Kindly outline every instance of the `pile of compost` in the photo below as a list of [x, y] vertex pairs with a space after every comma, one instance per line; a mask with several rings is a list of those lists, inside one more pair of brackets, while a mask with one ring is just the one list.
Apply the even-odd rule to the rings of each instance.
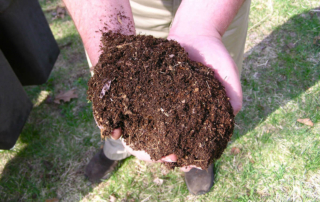
[[109, 136], [114, 128], [122, 128], [122, 137], [127, 145], [136, 150], [145, 150], [154, 161], [170, 154], [176, 154], [178, 158], [177, 162], [165, 164], [170, 168], [194, 165], [205, 169], [216, 159], [220, 157], [232, 135], [234, 124], [234, 117], [232, 108], [223, 86], [214, 76], [214, 71], [200, 63], [190, 60], [186, 51], [176, 42], [150, 36], [136, 35], [123, 35], [119, 33], [108, 32], [102, 34], [102, 41], [101, 53], [98, 64], [94, 68], [94, 76], [89, 80], [88, 99], [92, 102], [94, 118], [101, 129], [103, 138]]

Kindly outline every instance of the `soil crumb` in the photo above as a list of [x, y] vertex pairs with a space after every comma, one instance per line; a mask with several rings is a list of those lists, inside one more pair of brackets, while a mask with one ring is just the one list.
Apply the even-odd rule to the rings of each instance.
[[88, 99], [92, 102], [94, 118], [102, 132], [103, 138], [108, 137], [114, 128], [121, 128], [123, 141], [135, 150], [145, 150], [153, 160], [158, 160], [165, 156], [175, 153], [178, 157], [177, 162], [164, 164], [169, 168], [193, 165], [206, 169], [216, 159], [220, 158], [230, 139], [234, 128], [234, 117], [232, 108], [224, 88], [214, 76], [214, 71], [200, 63], [190, 60], [186, 51], [175, 41], [141, 35], [124, 35], [110, 31], [102, 34], [102, 42], [101, 53], [98, 64], [94, 68], [94, 74], [88, 83]]

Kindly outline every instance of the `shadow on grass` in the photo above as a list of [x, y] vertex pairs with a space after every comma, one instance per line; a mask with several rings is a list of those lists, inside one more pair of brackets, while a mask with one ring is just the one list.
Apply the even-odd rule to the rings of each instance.
[[[316, 84], [320, 79], [320, 62], [319, 58], [320, 46], [320, 40], [315, 40], [319, 34], [320, 18], [320, 13], [313, 13], [310, 11], [295, 16], [291, 18], [285, 23], [277, 28], [268, 36], [246, 53], [241, 80], [243, 91], [243, 108], [236, 118], [236, 126], [234, 131], [233, 140], [240, 138], [252, 130], [267, 118], [271, 114], [280, 107], [286, 105], [289, 101], [294, 99]], [[250, 41], [250, 33], [248, 39]]]
[[[15, 156], [11, 160], [7, 162], [1, 174], [0, 183], [0, 189], [1, 201], [43, 201], [49, 198], [63, 198], [67, 191], [72, 191], [81, 195], [85, 195], [96, 186], [95, 185], [85, 186], [89, 183], [85, 181], [83, 174], [84, 168], [88, 160], [96, 152], [97, 146], [92, 142], [99, 142], [99, 137], [98, 130], [94, 131], [91, 104], [87, 103], [86, 96], [87, 82], [90, 76], [80, 37], [72, 34], [56, 42], [63, 47], [59, 57], [47, 83], [43, 85], [24, 87], [30, 99], [34, 101], [39, 97], [41, 91], [49, 91], [52, 97], [60, 91], [76, 88], [78, 93], [79, 98], [67, 103], [57, 104], [53, 103], [53, 98], [46, 100], [37, 107], [33, 109], [18, 141], [17, 148], [0, 153], [1, 158], [5, 158], [5, 156]], [[78, 135], [79, 132], [87, 134], [85, 135]], [[91, 137], [93, 133], [97, 141]]]
[[[280, 108], [287, 105], [290, 101], [295, 100], [320, 81], [320, 40], [314, 40], [319, 36], [320, 14], [312, 11], [295, 15], [282, 25], [278, 27], [270, 34], [246, 53], [241, 80], [243, 91], [243, 107], [236, 119], [236, 125], [230, 146], [233, 147], [232, 143], [245, 137], [249, 139], [248, 142], [254, 142], [262, 148], [266, 147], [273, 142], [269, 139], [280, 123], [274, 121], [271, 126], [265, 131], [256, 130], [268, 117], [272, 117], [273, 113]], [[225, 160], [231, 163], [235, 156], [228, 153], [225, 157], [216, 162], [216, 180], [227, 174], [218, 175], [223, 172], [223, 167], [228, 163], [222, 162]], [[248, 33], [248, 43], [254, 39], [254, 35], [259, 35], [259, 33]], [[243, 145], [243, 149], [253, 153], [260, 151], [250, 151], [250, 148]], [[317, 109], [311, 109], [310, 113], [317, 114]], [[256, 137], [259, 132], [264, 134], [260, 139]], [[313, 122], [317, 124], [319, 117], [314, 117]], [[261, 199], [261, 196], [254, 191], [255, 197]], [[248, 200], [249, 194], [247, 193], [242, 196]], [[248, 169], [253, 169], [252, 164], [248, 163]], [[235, 194], [235, 198], [243, 195]], [[312, 118], [310, 117], [297, 117], [300, 118]], [[245, 175], [243, 170], [241, 174]], [[302, 158], [300, 152], [299, 156]]]
[[[92, 143], [98, 141], [91, 136], [99, 137], [92, 118], [91, 105], [86, 102], [84, 93], [79, 99], [61, 105], [49, 104], [43, 104], [33, 110], [25, 127], [20, 137], [20, 141], [23, 148], [17, 152], [13, 151], [3, 152], [1, 156], [14, 153], [15, 157], [6, 164], [0, 178], [0, 190], [1, 200], [8, 201], [43, 201], [49, 198], [60, 198], [64, 200], [68, 192], [73, 192], [81, 198], [91, 192], [96, 185], [92, 185], [85, 181], [83, 174], [85, 166], [96, 151], [97, 146]], [[314, 14], [312, 18], [308, 12], [293, 17], [287, 22], [278, 28], [248, 52], [244, 64], [242, 80], [244, 95], [244, 108], [236, 117], [237, 126], [234, 133], [233, 140], [240, 138], [252, 130], [278, 108], [303, 93], [320, 79], [320, 68], [319, 60], [316, 55], [320, 50], [320, 42], [314, 39], [319, 33], [319, 13]], [[71, 36], [58, 41], [59, 45], [63, 45], [72, 40], [72, 45], [63, 48], [60, 58], [62, 62], [57, 64], [48, 82], [41, 86], [26, 88], [31, 99], [37, 98], [41, 90], [55, 91], [59, 82], [67, 83], [63, 88], [71, 88], [86, 89], [86, 83], [89, 78], [89, 71], [87, 67], [83, 51], [70, 53], [75, 55], [76, 60], [70, 60], [68, 55], [74, 48], [79, 49], [81, 45], [79, 36]], [[73, 71], [86, 71], [86, 73], [70, 78]], [[58, 65], [69, 67], [64, 69]], [[82, 136], [78, 135], [81, 131]]]
[[[270, 34], [246, 53], [241, 80], [243, 91], [243, 108], [236, 118], [236, 125], [230, 146], [234, 146], [238, 147], [238, 143], [245, 144], [247, 141], [251, 146], [254, 142], [262, 148], [268, 148], [270, 144], [275, 144], [269, 138], [281, 123], [275, 122], [263, 132], [259, 126], [269, 118], [267, 117], [273, 117], [273, 113], [280, 108], [287, 105], [290, 101], [298, 99], [303, 94], [310, 88], [317, 84], [320, 80], [320, 40], [315, 40], [320, 32], [320, 13], [305, 12], [294, 16], [277, 28]], [[215, 173], [217, 181], [229, 181], [235, 178], [223, 179], [224, 177], [234, 175], [241, 176], [237, 184], [246, 184], [246, 181], [253, 172], [251, 173], [250, 169], [254, 170], [251, 162], [245, 165], [247, 170], [231, 172], [237, 168], [233, 163], [235, 159], [244, 163], [240, 158], [248, 153], [238, 156], [232, 155], [229, 149], [227, 153], [215, 163], [216, 167]], [[244, 198], [244, 201], [249, 200], [249, 196], [254, 198], [254, 200], [263, 199], [256, 191], [251, 192], [235, 194], [229, 200]], [[250, 151], [251, 147], [246, 145], [242, 145], [244, 152], [252, 152], [252, 156], [259, 156], [259, 149]], [[248, 33], [248, 44], [254, 37], [261, 33]], [[314, 124], [320, 121], [319, 116], [312, 116]], [[312, 109], [306, 113], [317, 114], [317, 109]], [[303, 166], [307, 169], [315, 163], [311, 162]], [[258, 138], [256, 133], [263, 133], [262, 137]], [[252, 190], [257, 189], [257, 184], [252, 185]], [[301, 153], [299, 153], [299, 158], [303, 158]], [[296, 117], [299, 118], [312, 118], [310, 117]], [[226, 172], [225, 166], [229, 166]], [[243, 139], [244, 135], [247, 140]]]

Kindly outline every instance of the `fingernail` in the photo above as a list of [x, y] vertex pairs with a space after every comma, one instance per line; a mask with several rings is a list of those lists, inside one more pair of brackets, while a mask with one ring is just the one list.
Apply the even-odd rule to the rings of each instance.
[[164, 158], [163, 161], [168, 162], [175, 162], [173, 161], [169, 158]]
[[175, 162], [170, 159], [166, 159], [163, 161], [168, 162]]

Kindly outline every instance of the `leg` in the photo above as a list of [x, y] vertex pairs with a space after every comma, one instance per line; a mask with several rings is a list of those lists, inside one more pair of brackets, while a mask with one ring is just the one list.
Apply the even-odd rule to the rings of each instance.
[[246, 0], [238, 12], [238, 13], [231, 24], [228, 28], [228, 29], [225, 33], [222, 38], [223, 43], [229, 52], [236, 64], [238, 68], [240, 74], [238, 75], [241, 75], [244, 51], [246, 39], [248, 26], [248, 22], [250, 6], [251, 0]]
[[170, 26], [172, 22], [176, 12], [182, 0], [154, 0], [150, 1], [142, 0], [130, 0], [136, 30], [136, 34], [151, 35], [155, 37], [161, 38], [165, 38], [169, 35]]

